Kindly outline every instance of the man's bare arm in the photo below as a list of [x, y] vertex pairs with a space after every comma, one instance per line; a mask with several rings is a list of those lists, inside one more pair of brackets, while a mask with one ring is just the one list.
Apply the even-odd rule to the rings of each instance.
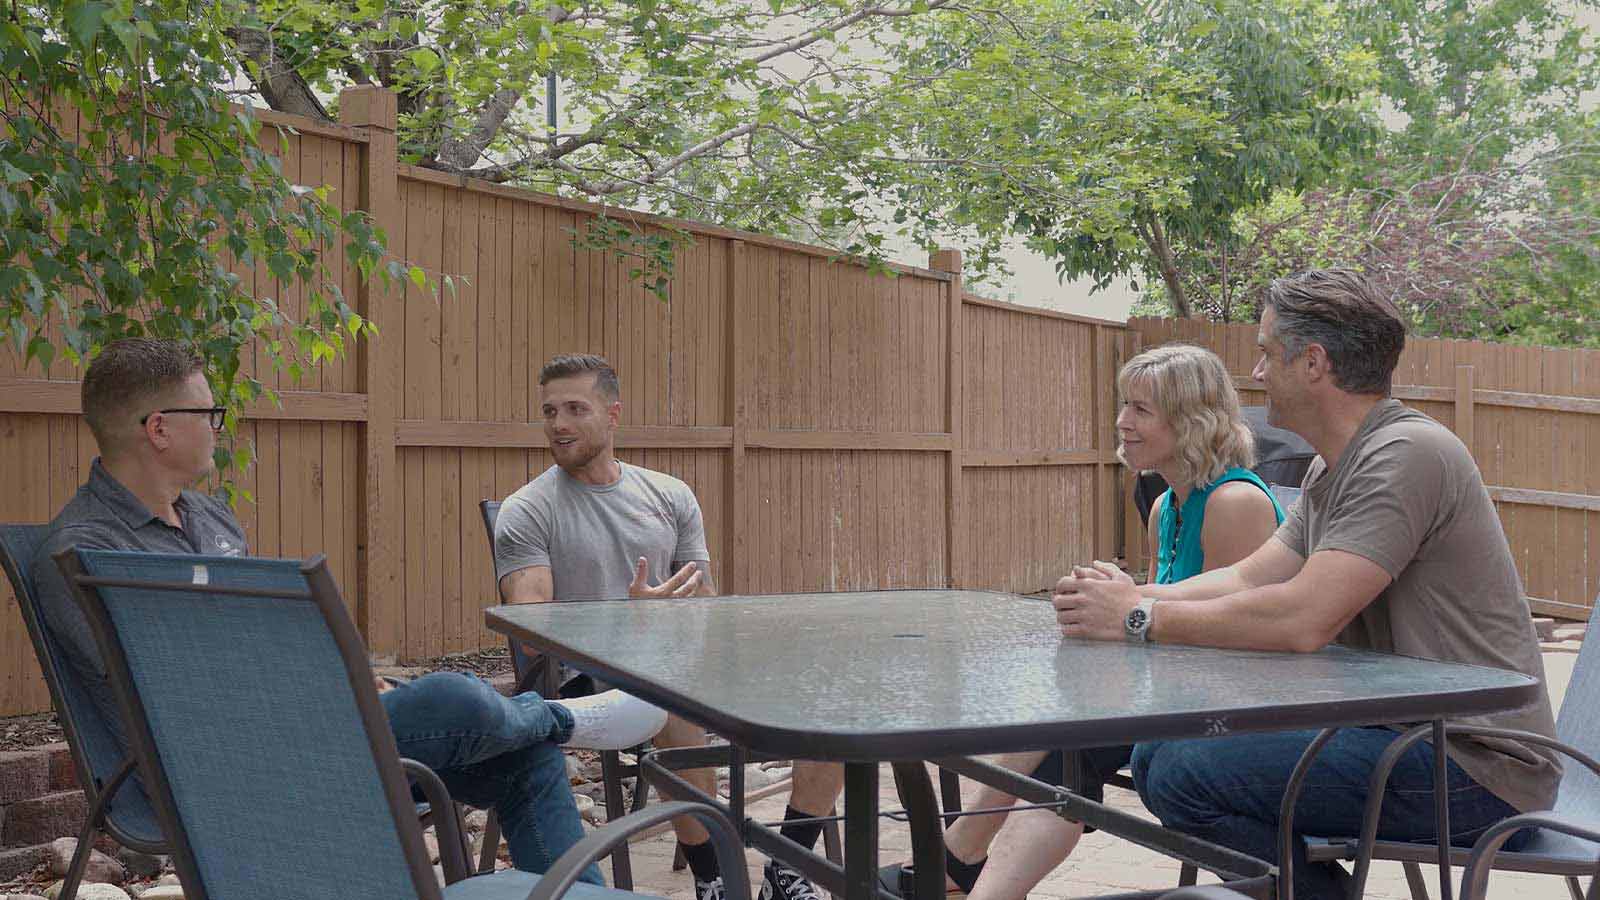
[[526, 603], [549, 602], [554, 601], [552, 569], [547, 566], [531, 566], [511, 572], [500, 579], [499, 587], [503, 601], [511, 604]]
[[1294, 577], [1200, 603], [1158, 603], [1152, 615], [1151, 638], [1156, 641], [1221, 647], [1312, 652], [1335, 640], [1341, 630], [1390, 584], [1390, 576], [1381, 566], [1361, 556], [1336, 549], [1315, 552]]
[[1279, 540], [1269, 538], [1263, 545], [1244, 559], [1233, 565], [1211, 570], [1174, 584], [1145, 586], [1141, 592], [1160, 601], [1173, 600], [1189, 601], [1213, 599], [1288, 581], [1300, 573], [1305, 561]]

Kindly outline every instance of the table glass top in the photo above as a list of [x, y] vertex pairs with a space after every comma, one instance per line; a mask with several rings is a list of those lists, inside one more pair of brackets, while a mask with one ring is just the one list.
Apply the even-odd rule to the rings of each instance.
[[935, 590], [536, 604], [488, 609], [489, 627], [523, 639], [603, 679], [681, 714], [755, 750], [802, 755], [795, 742], [819, 759], [915, 758], [1029, 748], [1089, 746], [1158, 738], [1304, 727], [1415, 721], [1518, 707], [1538, 696], [1539, 683], [1517, 673], [1332, 647], [1310, 655], [1064, 639], [1048, 602], [992, 592]]

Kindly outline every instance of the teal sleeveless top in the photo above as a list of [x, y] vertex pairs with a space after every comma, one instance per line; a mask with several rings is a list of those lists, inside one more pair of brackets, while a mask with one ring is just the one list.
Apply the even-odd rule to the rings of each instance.
[[1281, 524], [1285, 517], [1285, 512], [1264, 481], [1252, 471], [1238, 466], [1228, 470], [1213, 483], [1191, 490], [1182, 507], [1181, 521], [1173, 502], [1175, 495], [1170, 488], [1163, 495], [1162, 509], [1158, 524], [1159, 531], [1156, 584], [1170, 584], [1200, 574], [1205, 567], [1201, 540], [1205, 505], [1210, 494], [1217, 486], [1230, 481], [1246, 481], [1259, 487], [1272, 502], [1277, 522]]

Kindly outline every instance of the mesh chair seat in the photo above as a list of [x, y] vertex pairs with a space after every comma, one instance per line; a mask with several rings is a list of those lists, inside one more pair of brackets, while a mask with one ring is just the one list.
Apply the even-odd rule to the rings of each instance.
[[[509, 869], [461, 880], [444, 888], [444, 900], [525, 900], [540, 880], [540, 875]], [[564, 896], [573, 900], [636, 900], [655, 896], [635, 893], [583, 883], [579, 883], [570, 888]]]

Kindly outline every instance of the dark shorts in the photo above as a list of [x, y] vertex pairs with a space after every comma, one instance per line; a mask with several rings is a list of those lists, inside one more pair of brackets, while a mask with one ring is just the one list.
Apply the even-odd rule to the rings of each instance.
[[[1130, 745], [1070, 751], [1052, 751], [1030, 775], [1037, 780], [1064, 787], [1081, 796], [1103, 804], [1106, 781], [1129, 763], [1134, 748]], [[1067, 752], [1077, 759], [1078, 770], [1076, 779], [1067, 779]], [[1085, 832], [1095, 831], [1094, 827], [1086, 827]]]

